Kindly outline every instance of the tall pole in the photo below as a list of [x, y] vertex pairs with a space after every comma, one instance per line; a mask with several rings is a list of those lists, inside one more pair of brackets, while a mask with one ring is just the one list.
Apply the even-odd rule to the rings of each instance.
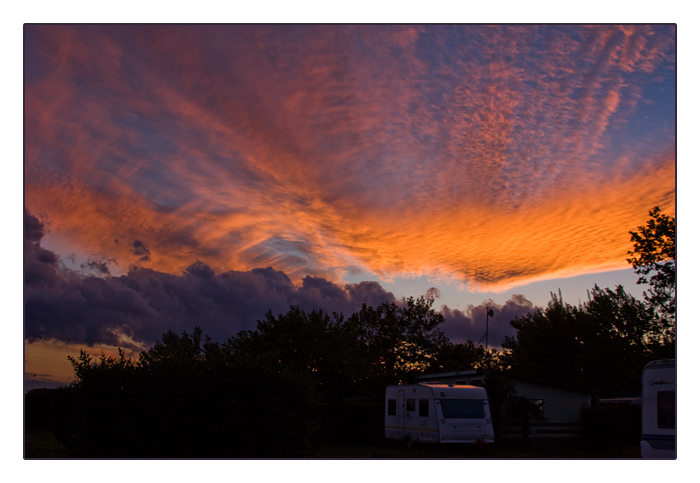
[[489, 330], [488, 329], [489, 313], [489, 309], [487, 306], [486, 315], [486, 352], [488, 352], [488, 334]]
[[486, 314], [486, 352], [488, 352], [488, 334], [489, 330], [488, 327], [489, 316], [493, 317], [494, 313], [493, 310], [487, 307]]

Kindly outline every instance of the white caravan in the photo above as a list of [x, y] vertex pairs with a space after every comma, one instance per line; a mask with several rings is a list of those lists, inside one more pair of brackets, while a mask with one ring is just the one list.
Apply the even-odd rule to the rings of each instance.
[[494, 435], [487, 394], [484, 388], [466, 385], [424, 384], [394, 385], [386, 387], [385, 406], [385, 434], [386, 438], [404, 441], [410, 446], [413, 442], [426, 443], [493, 443]]
[[641, 453], [643, 458], [676, 458], [676, 361], [674, 359], [654, 361], [645, 366], [642, 377], [642, 428]]

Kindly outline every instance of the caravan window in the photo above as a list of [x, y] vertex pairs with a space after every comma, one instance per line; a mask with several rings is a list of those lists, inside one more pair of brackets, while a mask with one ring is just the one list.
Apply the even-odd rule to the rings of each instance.
[[415, 411], [415, 399], [408, 399], [406, 402], [406, 410], [411, 412]]
[[419, 416], [421, 417], [425, 417], [429, 416], [429, 400], [427, 399], [420, 399], [419, 402]]
[[485, 417], [484, 404], [484, 400], [472, 399], [443, 399], [441, 402], [442, 411], [444, 419], [482, 419]]
[[675, 391], [660, 391], [657, 396], [657, 419], [658, 427], [671, 429], [675, 428]]
[[388, 415], [396, 415], [397, 413], [397, 400], [395, 399], [389, 399], [388, 402]]

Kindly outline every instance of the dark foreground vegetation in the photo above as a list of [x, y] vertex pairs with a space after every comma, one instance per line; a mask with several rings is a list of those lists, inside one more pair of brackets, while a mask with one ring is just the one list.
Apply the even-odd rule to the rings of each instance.
[[[197, 327], [192, 334], [169, 332], [137, 361], [102, 356], [95, 361], [85, 352], [73, 361], [77, 381], [68, 388], [31, 391], [25, 398], [25, 428], [48, 431], [65, 448], [67, 457], [88, 458], [230, 458], [453, 457], [607, 457], [639, 442], [639, 415], [621, 415], [592, 409], [582, 414], [586, 435], [575, 446], [549, 445], [540, 441], [521, 442], [521, 447], [501, 439], [492, 449], [439, 448], [405, 453], [383, 441], [384, 388], [388, 384], [413, 381], [418, 374], [479, 367], [486, 371], [485, 385], [490, 397], [496, 431], [501, 407], [513, 408], [526, 418], [538, 416], [530, 406], [509, 394], [509, 376], [534, 374], [551, 383], [567, 382], [602, 396], [618, 396], [621, 390], [638, 391], [641, 367], [650, 360], [672, 355], [673, 340], [661, 341], [654, 337], [654, 325], [635, 339], [631, 327], [647, 322], [636, 301], [617, 292], [595, 289], [588, 306], [571, 307], [556, 296], [542, 312], [513, 321], [522, 336], [505, 342], [505, 353], [489, 352], [470, 343], [453, 345], [437, 330], [440, 319], [426, 300], [409, 301], [404, 308], [389, 303], [377, 309], [367, 308], [349, 319], [292, 308], [289, 313], [261, 321], [256, 331], [242, 333], [221, 345], [205, 338]], [[591, 317], [592, 307], [599, 312], [599, 306], [610, 307], [618, 317]], [[54, 450], [42, 456], [61, 457]], [[607, 326], [616, 320], [622, 327]]]
[[[81, 421], [80, 408], [72, 405], [73, 390], [36, 390], [26, 396], [27, 411], [25, 435], [25, 458], [228, 458], [245, 458], [380, 459], [427, 458], [431, 459], [548, 458], [639, 458], [640, 415], [639, 406], [597, 407], [583, 412], [584, 435], [575, 439], [530, 437], [526, 442], [519, 438], [498, 438], [494, 445], [442, 445], [414, 444], [410, 449], [399, 442], [383, 439], [383, 404], [341, 404], [325, 408], [310, 421], [302, 420], [275, 428], [272, 423], [264, 424], [258, 429], [250, 427], [261, 418], [251, 417], [233, 426], [228, 420], [215, 421], [203, 414], [193, 420], [174, 420], [170, 428], [158, 427], [159, 435], [152, 434], [157, 424], [146, 424], [144, 415], [129, 423], [106, 415], [94, 421]], [[96, 425], [88, 431], [85, 425], [91, 422]]]
[[[599, 398], [638, 395], [642, 367], [651, 360], [675, 357], [675, 244], [671, 261], [638, 256], [642, 276], [652, 274], [646, 267], [657, 267], [649, 280], [654, 289], [640, 302], [618, 287], [614, 290], [593, 287], [588, 302], [572, 307], [555, 294], [546, 308], [511, 321], [518, 335], [503, 342], [503, 352], [487, 351], [471, 342], [452, 344], [439, 329], [443, 317], [432, 308], [432, 300], [410, 298], [402, 305], [387, 302], [377, 307], [365, 307], [348, 317], [316, 311], [308, 313], [296, 307], [278, 316], [268, 313], [255, 330], [242, 332], [221, 343], [210, 340], [198, 327], [190, 334], [168, 332], [136, 361], [121, 356], [93, 358], [85, 352], [72, 361], [77, 381], [69, 387], [52, 390], [33, 390], [25, 396], [25, 457], [30, 458], [520, 458], [632, 457], [638, 454], [640, 411], [634, 406], [585, 408], [580, 415], [585, 434], [575, 440], [505, 439], [499, 433], [501, 408], [509, 407], [527, 421], [538, 416], [531, 406], [513, 396], [508, 383], [509, 377], [535, 378], [538, 382], [577, 388]], [[484, 447], [445, 446], [419, 447], [409, 451], [383, 439], [384, 388], [390, 384], [413, 382], [418, 374], [462, 370], [467, 368], [481, 368], [493, 413], [496, 444]], [[675, 220], [661, 218], [658, 211], [652, 211], [649, 231]], [[651, 248], [634, 248], [633, 257]]]
[[[395, 441], [385, 440], [363, 444], [349, 442], [344, 444], [336, 443], [321, 443], [304, 457], [308, 459], [486, 459], [632, 459], [640, 457], [639, 442], [622, 445], [596, 447], [577, 440], [543, 440], [534, 440], [526, 447], [514, 441], [498, 443], [486, 446], [448, 445], [438, 445], [416, 444], [410, 449]], [[65, 446], [49, 430], [27, 430], [25, 434], [25, 457], [32, 459], [82, 459], [86, 457]]]

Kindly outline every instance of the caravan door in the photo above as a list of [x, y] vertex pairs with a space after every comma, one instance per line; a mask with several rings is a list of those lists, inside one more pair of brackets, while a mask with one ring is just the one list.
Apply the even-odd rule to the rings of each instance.
[[405, 416], [406, 412], [405, 401], [405, 390], [400, 390], [398, 394], [397, 414], [398, 418], [398, 428], [402, 435], [405, 430]]

